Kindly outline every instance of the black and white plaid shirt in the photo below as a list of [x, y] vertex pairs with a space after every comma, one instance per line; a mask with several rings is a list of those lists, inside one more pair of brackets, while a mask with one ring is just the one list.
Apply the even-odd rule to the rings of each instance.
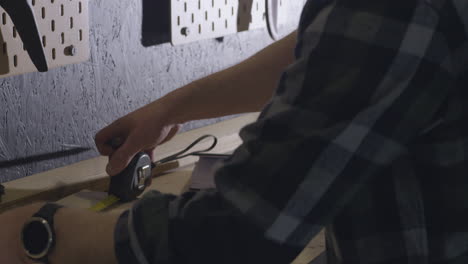
[[328, 263], [370, 263], [374, 264], [407, 263], [468, 263], [468, 0], [309, 0], [305, 7], [300, 26], [296, 61], [284, 74], [276, 95], [255, 123], [244, 128], [241, 133], [244, 143], [216, 174], [217, 189], [187, 193], [179, 198], [152, 192], [127, 213], [123, 214], [116, 229], [116, 249], [120, 263], [290, 263], [315, 235], [325, 227], [327, 231]]

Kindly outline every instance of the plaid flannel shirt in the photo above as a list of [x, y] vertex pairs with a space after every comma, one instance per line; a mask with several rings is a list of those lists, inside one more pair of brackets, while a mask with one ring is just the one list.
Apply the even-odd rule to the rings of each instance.
[[468, 0], [309, 0], [302, 15], [296, 54], [298, 60], [285, 71], [275, 96], [255, 123], [244, 128], [240, 134], [244, 142], [216, 173], [216, 190], [188, 192], [178, 198], [154, 192], [148, 194], [129, 211], [122, 215], [116, 228], [116, 252], [121, 263], [290, 263], [321, 229], [326, 228], [328, 263], [468, 263]]

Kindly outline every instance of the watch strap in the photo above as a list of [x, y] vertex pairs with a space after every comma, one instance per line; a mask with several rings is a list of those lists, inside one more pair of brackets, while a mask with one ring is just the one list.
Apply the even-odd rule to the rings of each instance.
[[52, 233], [52, 244], [49, 250], [45, 256], [43, 258], [36, 260], [45, 264], [49, 264], [48, 255], [49, 257], [50, 252], [54, 249], [56, 240], [56, 237], [54, 225], [54, 217], [58, 210], [64, 206], [52, 203], [48, 203], [41, 207], [39, 211], [32, 216], [34, 217], [38, 217], [43, 219], [47, 221]]
[[51, 226], [53, 226], [54, 220], [54, 216], [59, 209], [63, 207], [63, 206], [56, 204], [52, 203], [48, 203], [41, 207], [39, 211], [32, 216], [35, 217], [39, 217], [44, 219], [48, 221]]

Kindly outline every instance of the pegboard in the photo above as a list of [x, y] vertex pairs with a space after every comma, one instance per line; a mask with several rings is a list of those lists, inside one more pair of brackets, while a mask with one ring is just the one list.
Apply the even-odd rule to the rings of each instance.
[[[238, 0], [238, 9], [240, 13], [238, 17], [238, 31], [251, 30], [260, 28], [264, 28], [266, 25], [266, 16], [265, 12], [266, 12], [265, 0]], [[245, 21], [245, 24], [248, 24], [248, 28], [242, 28], [241, 26], [243, 21]]]
[[292, 0], [278, 0], [279, 2], [279, 9], [284, 11], [278, 13], [278, 21], [279, 25], [284, 25], [288, 23], [289, 19], [288, 15], [290, 10], [292, 9], [291, 6]]
[[[266, 27], [265, 0], [171, 0], [171, 34], [172, 44], [177, 45], [210, 38], [216, 38], [243, 31]], [[288, 0], [280, 0], [285, 3]], [[283, 21], [286, 19], [283, 15]]]
[[[54, 68], [70, 64], [86, 61], [89, 57], [89, 21], [88, 0], [30, 0], [34, 9], [37, 24], [42, 36], [43, 47], [48, 61], [49, 68]], [[20, 74], [37, 71], [28, 54], [24, 47], [23, 43], [9, 15], [0, 6], [0, 78]]]

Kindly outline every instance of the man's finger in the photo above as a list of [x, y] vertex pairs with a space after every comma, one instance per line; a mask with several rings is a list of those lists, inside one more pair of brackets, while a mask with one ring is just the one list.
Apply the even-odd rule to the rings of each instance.
[[98, 150], [102, 155], [109, 156], [114, 152], [114, 148], [113, 147], [108, 145], [108, 142], [117, 137], [122, 137], [127, 129], [125, 125], [123, 124], [122, 120], [119, 119], [103, 129], [98, 132], [95, 137], [95, 143]]
[[119, 173], [125, 169], [128, 165], [134, 156], [140, 151], [140, 148], [129, 136], [122, 146], [117, 149], [110, 158], [110, 160], [106, 170], [109, 175], [113, 176]]
[[183, 125], [178, 124], [178, 125], [173, 126], [166, 137], [165, 138], [160, 144], [161, 144], [165, 143], [173, 138], [180, 130], [182, 126]]
[[96, 142], [96, 146], [100, 154], [104, 156], [111, 156], [113, 154], [114, 150], [113, 148], [105, 144], [97, 144]]

